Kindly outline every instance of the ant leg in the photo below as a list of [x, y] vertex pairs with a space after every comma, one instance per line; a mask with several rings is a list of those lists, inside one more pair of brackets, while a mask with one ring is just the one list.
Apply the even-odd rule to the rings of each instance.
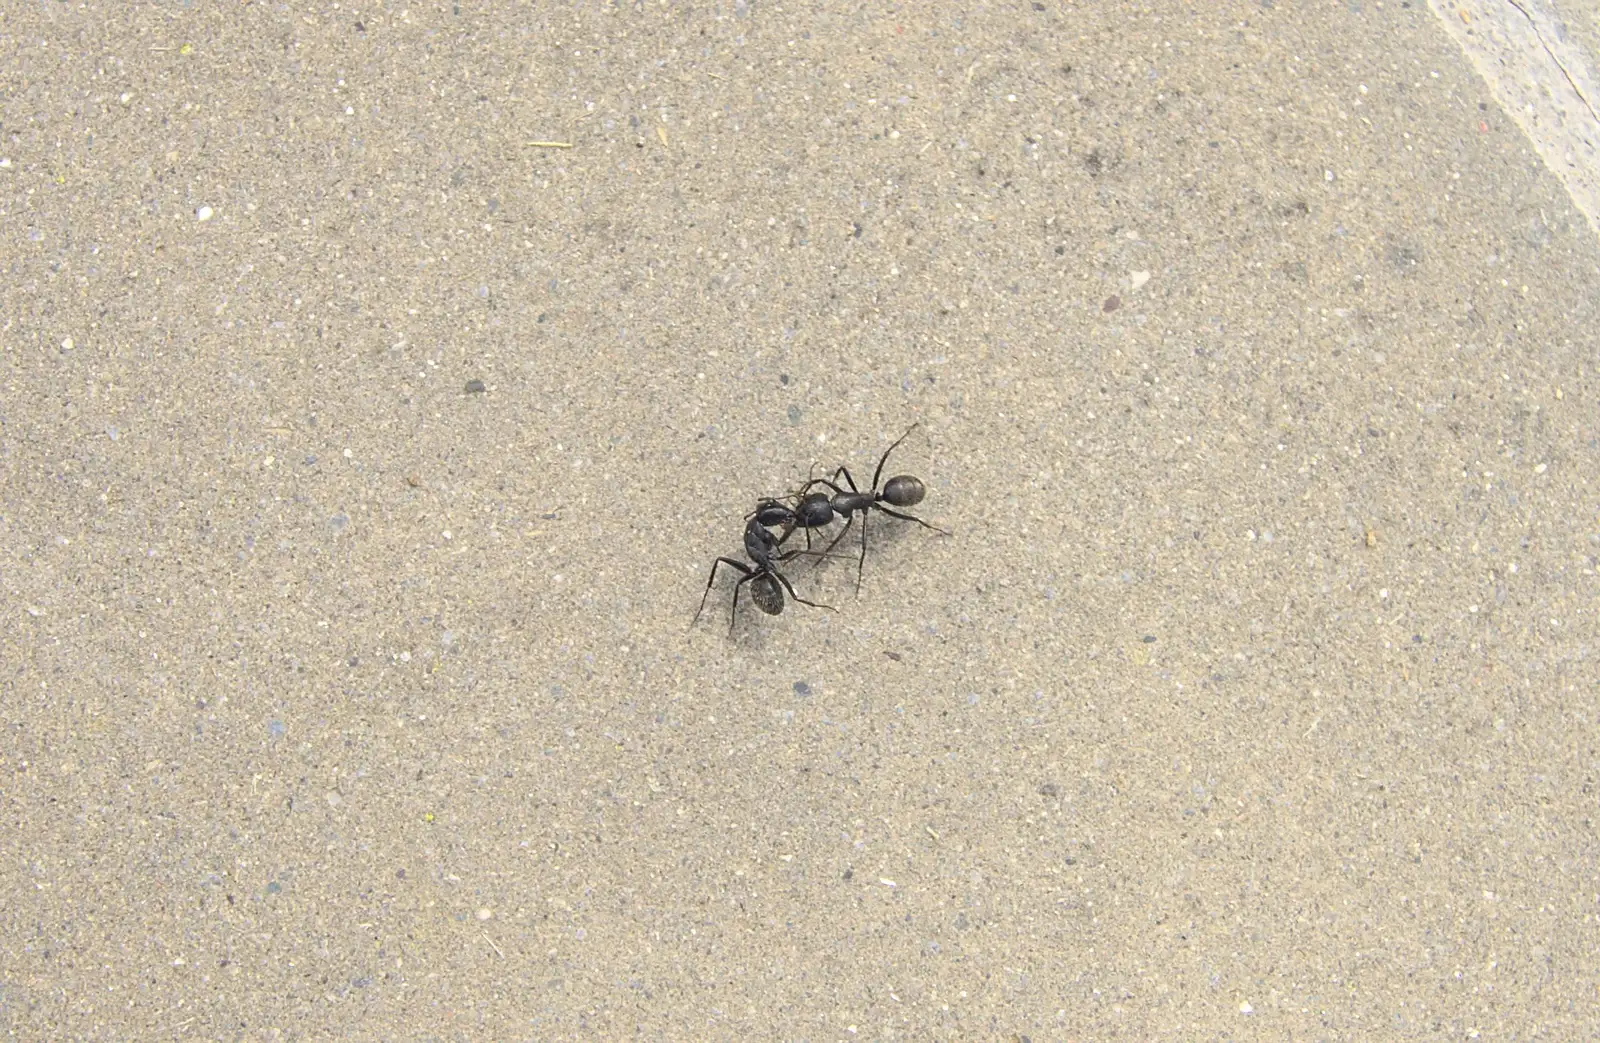
[[826, 551], [804, 550], [796, 549], [785, 552], [774, 559], [777, 563], [782, 563], [787, 562], [796, 557], [802, 557], [823, 558], [831, 556]]
[[733, 593], [733, 599], [730, 611], [730, 619], [729, 636], [732, 637], [735, 626], [738, 601], [741, 587], [761, 575], [761, 569], [748, 570], [746, 575], [736, 582]]
[[949, 536], [954, 535], [948, 531], [926, 522], [919, 518], [883, 507], [881, 504], [875, 504], [877, 509], [890, 516], [898, 519], [912, 521], [943, 535]]
[[837, 611], [833, 606], [817, 603], [801, 598], [797, 593], [788, 579], [776, 570], [772, 570], [771, 574], [783, 585], [792, 599], [798, 603], [831, 611]]
[[903, 435], [888, 447], [878, 463], [873, 479], [872, 488], [877, 489], [882, 470], [891, 452], [900, 444], [919, 426], [921, 422], [914, 422]]
[[786, 560], [794, 555], [799, 554], [813, 555], [818, 554], [812, 548], [811, 529], [807, 527], [791, 526], [777, 539], [777, 544], [780, 548], [796, 529], [802, 528], [806, 536], [807, 547], [805, 551], [793, 551], [779, 558], [779, 560]]
[[816, 557], [823, 558], [828, 557], [836, 546], [844, 537], [853, 523], [854, 518], [852, 514], [844, 515], [845, 522], [844, 526], [824, 550]]
[[[845, 492], [835, 482], [828, 479], [818, 478], [812, 478], [801, 487], [800, 491], [796, 494], [799, 499], [803, 499], [813, 487], [824, 486], [831, 490], [836, 495], [841, 495]], [[852, 481], [850, 491], [855, 491], [854, 485]], [[839, 478], [839, 473], [835, 472], [835, 479]], [[840, 471], [845, 471], [841, 466]]]
[[864, 570], [864, 562], [867, 549], [867, 523], [871, 511], [863, 511], [863, 526], [861, 534], [861, 552], [858, 564], [858, 577], [856, 587], [856, 596], [859, 600]]
[[808, 468], [807, 480], [798, 491], [793, 494], [797, 505], [801, 502], [814, 486], [821, 484], [826, 484], [826, 480], [817, 478], [815, 474], [816, 464], [814, 460]]
[[702, 613], [716, 574], [719, 565], [726, 564], [747, 573], [746, 578], [751, 574], [751, 569], [742, 562], [728, 557], [718, 557], [714, 562], [700, 605], [691, 623], [691, 629], [695, 624]]

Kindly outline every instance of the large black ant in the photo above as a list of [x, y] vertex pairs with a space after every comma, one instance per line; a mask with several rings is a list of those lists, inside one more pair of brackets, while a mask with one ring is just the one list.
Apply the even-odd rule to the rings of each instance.
[[[880, 489], [878, 482], [889, 454], [920, 425], [916, 422], [886, 450], [878, 462], [870, 490], [858, 490], [847, 467], [842, 465], [835, 471], [832, 479], [811, 479], [801, 488], [799, 501], [802, 505], [819, 498], [826, 499], [823, 495], [809, 492], [813, 487], [821, 485], [835, 493], [828, 504], [834, 514], [844, 518], [845, 526], [821, 554], [825, 557], [848, 531], [858, 511], [862, 516], [861, 553], [858, 565], [857, 595], [859, 595], [867, 546], [867, 520], [870, 511], [874, 509], [898, 519], [911, 521], [948, 537], [951, 533], [914, 516], [891, 509], [885, 503], [898, 507], [909, 507], [921, 502], [926, 496], [926, 487], [920, 479], [911, 475], [892, 476]], [[848, 492], [835, 483], [842, 477], [849, 487]]]
[[735, 558], [719, 556], [714, 563], [700, 605], [691, 624], [691, 629], [702, 614], [719, 566], [725, 564], [744, 574], [735, 584], [730, 612], [730, 636], [734, 628], [740, 589], [746, 583], [751, 584], [751, 597], [760, 610], [769, 615], [780, 615], [785, 608], [784, 591], [798, 603], [835, 612], [833, 606], [815, 603], [799, 596], [790, 582], [778, 569], [778, 565], [797, 556], [817, 553], [798, 549], [779, 554], [780, 540], [772, 534], [761, 520], [761, 508], [748, 518], [744, 534], [744, 551], [755, 567]]

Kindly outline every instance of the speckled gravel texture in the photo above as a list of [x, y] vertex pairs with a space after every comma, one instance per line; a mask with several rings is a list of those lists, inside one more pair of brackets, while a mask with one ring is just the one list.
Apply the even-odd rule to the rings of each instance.
[[[849, 1040], [1578, 1039], [1600, 1032], [1597, 616], [1600, 245], [1420, 3], [516, 4], [16, 4], [0, 16], [0, 809], [0, 1033], [16, 1039]], [[754, 502], [846, 463], [857, 478], [915, 421], [885, 470], [927, 483], [918, 514], [954, 537], [874, 515], [860, 598], [852, 558], [787, 564], [797, 591], [838, 609], [728, 615], [729, 573], [690, 627], [713, 558], [735, 554]]]

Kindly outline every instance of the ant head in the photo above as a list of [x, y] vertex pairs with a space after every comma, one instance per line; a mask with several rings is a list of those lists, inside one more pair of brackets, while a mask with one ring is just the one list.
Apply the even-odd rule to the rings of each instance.
[[761, 500], [751, 514], [746, 516], [747, 521], [753, 519], [761, 525], [769, 527], [779, 526], [785, 524], [793, 518], [794, 512], [789, 506], [775, 499], [767, 498]]
[[833, 520], [834, 510], [826, 493], [808, 493], [801, 499], [793, 513], [798, 522], [801, 526], [809, 528], [825, 526]]

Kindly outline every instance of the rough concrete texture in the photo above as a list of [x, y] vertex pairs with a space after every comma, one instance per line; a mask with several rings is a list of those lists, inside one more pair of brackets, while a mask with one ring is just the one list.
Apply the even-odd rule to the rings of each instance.
[[[1600, 1032], [1596, 453], [1600, 246], [1422, 3], [744, 4], [535, 5], [458, 3], [12, 6], [1, 16], [0, 553], [0, 801], [0, 1030], [27, 1039], [1566, 1039]], [[690, 628], [713, 557], [734, 554], [754, 500], [846, 462], [858, 478], [916, 420], [887, 469], [927, 481], [918, 513], [954, 537], [874, 516], [860, 598], [852, 559], [788, 565], [799, 593], [838, 608], [728, 617], [729, 574]]]

